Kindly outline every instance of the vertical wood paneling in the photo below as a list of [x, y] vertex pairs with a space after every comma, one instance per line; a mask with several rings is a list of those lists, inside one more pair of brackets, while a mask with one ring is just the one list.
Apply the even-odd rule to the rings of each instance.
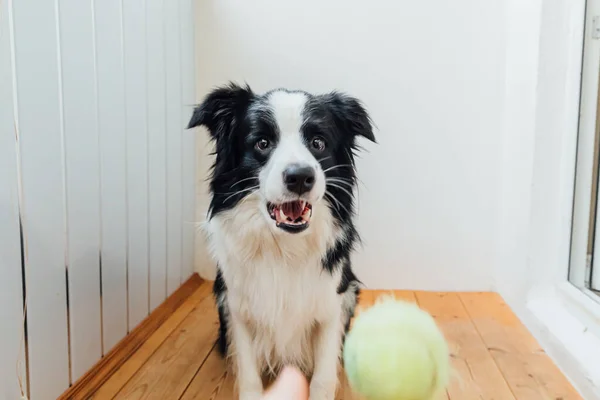
[[40, 0], [19, 0], [13, 2], [15, 52], [17, 77], [20, 142], [23, 200], [21, 212], [24, 230], [24, 246], [28, 303], [28, 339], [31, 398], [37, 400], [57, 398], [69, 386], [69, 373], [65, 252], [66, 247], [63, 176], [63, 159], [59, 60], [56, 5], [54, 1]]
[[166, 90], [167, 154], [167, 294], [171, 293], [180, 285], [182, 277], [182, 172], [182, 138], [183, 134], [182, 111], [182, 92], [180, 46], [179, 1], [165, 1], [165, 11], [164, 15], [165, 29]]
[[149, 203], [150, 257], [150, 307], [152, 311], [166, 299], [166, 275], [167, 261], [166, 248], [167, 244], [166, 227], [167, 222], [166, 165], [166, 148], [167, 138], [166, 131], [165, 72], [164, 9], [163, 0], [148, 0], [147, 4], [148, 88], [148, 127], [149, 149], [149, 188], [150, 192]]
[[91, 367], [102, 355], [99, 253], [100, 255], [100, 223], [99, 156], [96, 93], [95, 47], [92, 3], [78, 0], [59, 0], [59, 22], [62, 76], [63, 109], [67, 213], [67, 256], [69, 287], [71, 358], [71, 380], [75, 381]]
[[127, 146], [128, 230], [128, 287], [129, 309], [129, 329], [135, 328], [148, 314], [149, 309], [148, 286], [148, 147], [147, 112], [146, 25], [146, 2], [142, 0], [123, 0], [123, 19], [125, 83]]
[[103, 331], [104, 349], [105, 353], [127, 334], [127, 275], [126, 270], [127, 248], [127, 155], [125, 120], [125, 84], [124, 80], [122, 22], [121, 0], [94, 0], [96, 41], [97, 93], [100, 146], [101, 184], [101, 207], [102, 211], [101, 228]]
[[[182, 280], [186, 279], [194, 272], [194, 261], [195, 219], [195, 159], [196, 147], [194, 130], [183, 130], [182, 141], [183, 181], [183, 245]], [[195, 97], [195, 71], [194, 66], [195, 62], [193, 21], [194, 19], [193, 0], [180, 0], [180, 23], [182, 98], [182, 129], [186, 126], [192, 114]]]
[[[14, 108], [12, 87], [13, 79], [8, 1], [2, 1], [0, 5], [0, 89], [0, 149], [0, 322], [0, 398], [17, 399], [20, 395], [17, 372], [21, 375], [26, 389], [25, 362], [24, 351], [19, 352], [23, 326], [23, 307], [19, 215], [17, 152], [17, 139], [14, 115]], [[20, 358], [22, 367], [17, 370], [17, 362]]]
[[[31, 400], [56, 398], [132, 329], [137, 325], [193, 272], [195, 141], [193, 133], [184, 130], [194, 102], [194, 57], [192, 0], [85, 0], [15, 0], [0, 2], [0, 88], [0, 120], [0, 366], [0, 398], [19, 398], [16, 362], [21, 351], [21, 375], [25, 381], [29, 375]], [[28, 296], [28, 360], [25, 360], [25, 346], [19, 350], [23, 324], [23, 272]], [[24, 261], [22, 265], [19, 216], [22, 220]], [[9, 24], [8, 11], [12, 8], [14, 25]]]

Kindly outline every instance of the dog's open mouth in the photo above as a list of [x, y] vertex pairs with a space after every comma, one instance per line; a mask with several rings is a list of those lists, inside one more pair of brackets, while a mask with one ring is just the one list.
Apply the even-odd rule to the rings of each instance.
[[304, 200], [299, 200], [280, 204], [267, 203], [267, 207], [269, 214], [279, 228], [283, 229], [290, 232], [298, 232], [302, 231], [308, 227], [312, 214], [312, 205]]

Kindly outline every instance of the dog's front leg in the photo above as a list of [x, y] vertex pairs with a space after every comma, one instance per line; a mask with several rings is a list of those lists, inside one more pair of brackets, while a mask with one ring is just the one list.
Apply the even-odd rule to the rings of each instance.
[[338, 369], [342, 345], [342, 335], [343, 325], [341, 320], [341, 316], [337, 316], [321, 324], [318, 329], [315, 343], [314, 364], [314, 370], [310, 386], [310, 400], [333, 400], [335, 396], [338, 383]]
[[252, 342], [252, 337], [245, 323], [239, 318], [232, 315], [231, 327], [235, 356], [235, 365], [237, 377], [237, 382], [240, 400], [258, 400], [262, 397], [263, 387], [259, 369], [258, 360]]

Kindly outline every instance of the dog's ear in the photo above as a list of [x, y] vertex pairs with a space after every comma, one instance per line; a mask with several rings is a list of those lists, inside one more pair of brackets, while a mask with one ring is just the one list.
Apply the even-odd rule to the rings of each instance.
[[350, 134], [354, 137], [358, 136], [362, 136], [376, 144], [376, 141], [373, 130], [373, 123], [368, 113], [359, 100], [340, 92], [333, 92], [326, 96], [326, 102], [330, 107], [338, 126], [345, 132]]
[[195, 108], [188, 125], [188, 129], [198, 126], [205, 126], [209, 131], [212, 138], [217, 141], [224, 138], [227, 138], [232, 131], [236, 123], [236, 118], [241, 112], [246, 110], [254, 94], [248, 85], [242, 87], [231, 82], [229, 85], [221, 87], [215, 89], [206, 96], [202, 103]]

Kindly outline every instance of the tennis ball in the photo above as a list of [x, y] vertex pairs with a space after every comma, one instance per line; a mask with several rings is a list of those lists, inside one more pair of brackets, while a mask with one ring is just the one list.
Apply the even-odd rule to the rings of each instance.
[[443, 393], [448, 383], [450, 370], [448, 346], [443, 335], [430, 315], [413, 304], [393, 299], [388, 299], [377, 303], [369, 309], [359, 314], [346, 338], [343, 354], [345, 371], [352, 389], [369, 400], [433, 400]]

